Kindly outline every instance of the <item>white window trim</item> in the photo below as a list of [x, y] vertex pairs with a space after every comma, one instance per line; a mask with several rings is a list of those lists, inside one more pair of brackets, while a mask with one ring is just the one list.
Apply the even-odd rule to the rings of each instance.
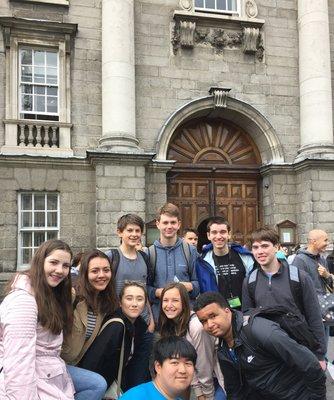
[[41, 3], [55, 5], [69, 6], [69, 0], [11, 0], [14, 1], [20, 1], [26, 3]]
[[[70, 72], [71, 40], [77, 32], [77, 24], [53, 22], [0, 16], [0, 24], [3, 28], [6, 60], [6, 90], [5, 99], [6, 109], [4, 122], [5, 126], [5, 144], [1, 147], [0, 152], [4, 154], [16, 154], [45, 155], [57, 157], [66, 157], [73, 156], [73, 151], [71, 147], [71, 85]], [[19, 87], [20, 83], [18, 71], [19, 63], [19, 50], [20, 46], [37, 47], [57, 49], [59, 60], [58, 111], [59, 121], [51, 121], [31, 119], [20, 119], [19, 100]], [[44, 146], [18, 145], [18, 137], [22, 125], [27, 127], [21, 129], [36, 129], [43, 125], [47, 129], [57, 130], [59, 135], [59, 146]]]
[[[46, 232], [57, 232], [57, 238], [59, 238], [60, 232], [60, 197], [59, 192], [47, 191], [23, 191], [18, 193], [18, 218], [17, 241], [17, 270], [19, 271], [27, 269], [29, 266], [29, 264], [23, 264], [22, 259], [22, 237], [21, 233], [24, 232], [39, 232], [37, 231]], [[22, 219], [21, 215], [22, 211], [22, 195], [25, 194], [33, 195], [38, 194], [45, 194], [43, 195], [52, 194], [57, 194], [57, 227], [39, 227], [21, 228]], [[34, 212], [34, 208], [32, 208], [32, 215]], [[49, 210], [45, 209], [46, 213]]]
[[[60, 68], [60, 64], [59, 49], [50, 47], [46, 48], [47, 47], [40, 47], [24, 46], [20, 45], [18, 52], [18, 66], [19, 64], [18, 71], [18, 102], [19, 106], [18, 115], [22, 114], [26, 114], [37, 115], [35, 114], [50, 116], [57, 116], [59, 119], [60, 105], [61, 104], [60, 97], [60, 92], [59, 88], [60, 84], [60, 74], [59, 76]], [[57, 87], [58, 91], [57, 100], [57, 108], [58, 112], [56, 113], [33, 111], [26, 111], [22, 110], [21, 95], [21, 85], [29, 85], [33, 86], [37, 84], [35, 83], [25, 82], [21, 82], [20, 54], [20, 53], [20, 49], [26, 49], [41, 50], [45, 51], [52, 50], [57, 53], [57, 77], [58, 83], [53, 87]], [[40, 86], [46, 87], [49, 84], [40, 84]]]
[[[231, 10], [226, 10], [212, 9], [205, 7], [196, 7], [195, 4], [195, 0], [193, 0], [193, 3], [194, 11], [201, 12], [207, 12], [221, 14], [227, 15], [231, 15], [240, 16], [241, 12], [241, 1], [243, 0], [236, 0], [237, 4], [237, 8], [235, 11]], [[214, 1], [217, 2], [217, 0]]]

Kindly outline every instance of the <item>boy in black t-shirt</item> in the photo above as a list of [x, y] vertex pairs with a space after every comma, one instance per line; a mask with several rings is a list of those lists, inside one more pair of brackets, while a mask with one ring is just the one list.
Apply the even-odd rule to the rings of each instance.
[[[245, 276], [251, 272], [254, 266], [254, 260], [252, 255], [248, 250], [237, 244], [229, 244], [231, 227], [228, 222], [222, 217], [215, 217], [208, 222], [207, 229], [207, 236], [211, 243], [203, 249], [203, 253], [196, 266], [198, 278], [202, 292], [213, 290], [221, 293], [228, 302], [230, 307], [240, 309], [242, 298], [242, 286]], [[208, 273], [212, 275], [211, 279], [208, 278]]]

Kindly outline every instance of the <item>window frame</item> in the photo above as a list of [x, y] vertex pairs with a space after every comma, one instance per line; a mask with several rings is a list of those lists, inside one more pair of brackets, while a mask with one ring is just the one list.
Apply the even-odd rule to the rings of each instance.
[[[220, 10], [216, 8], [214, 9], [205, 7], [201, 8], [202, 7], [196, 7], [195, 3], [196, 1], [197, 0], [193, 0], [193, 8], [195, 12], [212, 13], [220, 14], [224, 15], [239, 16], [241, 15], [241, 1], [243, 0], [236, 0], [237, 7], [236, 11], [230, 10]], [[214, 0], [216, 5], [217, 5], [217, 0]], [[206, 0], [202, 0], [205, 2], [206, 2]], [[227, 1], [229, 0], [225, 0]]]
[[[23, 249], [32, 249], [32, 256], [37, 248], [34, 245], [34, 233], [39, 232], [44, 232], [44, 237], [50, 232], [57, 232], [56, 237], [59, 238], [60, 234], [60, 193], [56, 191], [29, 191], [22, 191], [18, 192], [18, 219], [17, 242], [17, 270], [23, 270], [27, 268], [29, 264], [23, 262]], [[45, 215], [44, 227], [34, 227], [34, 217], [36, 212], [43, 211]], [[31, 226], [29, 227], [22, 227], [22, 213], [25, 211], [29, 211], [32, 213]], [[56, 210], [49, 210], [47, 207], [47, 195], [57, 195], [57, 206]], [[47, 227], [47, 220], [48, 212], [52, 212], [50, 211], [58, 213], [56, 219], [57, 223], [57, 227]], [[44, 195], [45, 209], [43, 210], [35, 210], [35, 195]], [[22, 210], [22, 195], [31, 195], [31, 209], [27, 210]], [[31, 246], [23, 246], [23, 232], [28, 232], [33, 234], [32, 239]]]
[[[17, 54], [18, 58], [18, 116], [20, 120], [24, 120], [31, 119], [21, 116], [24, 114], [31, 115], [32, 117], [36, 116], [47, 116], [56, 117], [58, 121], [60, 117], [60, 67], [60, 62], [59, 49], [51, 47], [40, 47], [24, 45], [19, 45]], [[57, 54], [57, 84], [52, 85], [46, 83], [42, 84], [34, 82], [22, 82], [21, 77], [22, 68], [21, 59], [21, 51], [25, 49], [30, 49], [33, 51], [39, 51], [37, 50], [48, 52], [46, 51], [52, 52]], [[32, 87], [39, 86], [46, 88], [51, 87], [57, 87], [57, 113], [33, 111], [26, 111], [22, 110], [22, 85], [28, 85]], [[31, 118], [38, 120], [45, 120], [40, 118]], [[32, 96], [34, 100], [34, 95], [32, 95]], [[48, 66], [45, 64], [46, 68]], [[47, 106], [47, 103], [44, 104]], [[34, 66], [34, 64], [31, 65]]]

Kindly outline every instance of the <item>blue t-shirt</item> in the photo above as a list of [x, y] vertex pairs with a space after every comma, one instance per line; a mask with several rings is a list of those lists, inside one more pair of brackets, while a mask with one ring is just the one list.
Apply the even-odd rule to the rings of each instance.
[[[166, 396], [165, 398], [156, 388], [152, 381], [151, 382], [145, 383], [132, 388], [126, 392], [121, 396], [121, 400], [142, 400], [140, 399], [147, 400], [166, 400]], [[178, 399], [174, 399], [177, 400], [181, 400], [179, 397]]]

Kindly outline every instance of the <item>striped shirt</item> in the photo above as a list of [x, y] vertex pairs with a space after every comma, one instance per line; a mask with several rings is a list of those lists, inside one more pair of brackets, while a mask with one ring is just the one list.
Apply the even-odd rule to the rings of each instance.
[[87, 317], [87, 323], [86, 336], [86, 340], [90, 338], [94, 330], [95, 329], [97, 316], [90, 310], [88, 310]]

